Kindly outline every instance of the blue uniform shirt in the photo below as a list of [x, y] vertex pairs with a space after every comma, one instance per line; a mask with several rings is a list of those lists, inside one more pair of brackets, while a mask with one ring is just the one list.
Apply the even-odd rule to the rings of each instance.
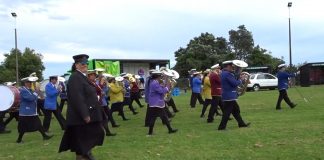
[[222, 99], [223, 101], [227, 101], [236, 100], [238, 97], [237, 88], [242, 82], [243, 81], [239, 80], [236, 79], [234, 74], [226, 70], [223, 70], [221, 74], [221, 81], [222, 87], [221, 85], [222, 91]]
[[285, 90], [283, 89], [287, 90], [288, 88], [288, 78], [297, 76], [294, 74], [289, 74], [288, 72], [284, 71], [280, 71], [277, 73], [278, 83], [278, 90]]
[[32, 90], [25, 87], [22, 87], [20, 90], [20, 102], [19, 115], [22, 116], [33, 116], [37, 115], [37, 108], [36, 110], [37, 102], [37, 97], [38, 95], [32, 91]]

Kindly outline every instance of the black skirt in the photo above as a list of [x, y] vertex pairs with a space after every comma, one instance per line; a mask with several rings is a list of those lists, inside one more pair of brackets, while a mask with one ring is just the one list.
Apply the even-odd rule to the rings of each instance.
[[40, 130], [42, 127], [41, 121], [37, 115], [35, 116], [19, 116], [18, 125], [18, 131], [19, 133], [26, 132], [32, 132]]
[[86, 155], [93, 147], [97, 146], [101, 146], [103, 143], [105, 134], [101, 122], [100, 122], [89, 123], [91, 124], [72, 126], [68, 126], [63, 135], [60, 146], [59, 151], [60, 152], [71, 150], [71, 152], [76, 152], [76, 154], [81, 155]]

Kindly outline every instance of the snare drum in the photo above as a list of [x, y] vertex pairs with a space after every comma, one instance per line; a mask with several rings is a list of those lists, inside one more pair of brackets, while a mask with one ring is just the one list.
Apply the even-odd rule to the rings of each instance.
[[1, 97], [0, 106], [0, 111], [5, 111], [9, 109], [11, 110], [9, 111], [15, 111], [19, 109], [20, 99], [20, 94], [19, 89], [13, 86], [8, 86], [0, 85], [0, 93]]

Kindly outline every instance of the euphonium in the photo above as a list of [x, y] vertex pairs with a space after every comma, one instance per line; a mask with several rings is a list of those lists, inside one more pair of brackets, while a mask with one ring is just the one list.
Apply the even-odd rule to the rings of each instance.
[[242, 72], [240, 75], [240, 78], [242, 82], [242, 84], [238, 86], [237, 91], [239, 96], [241, 96], [246, 92], [247, 86], [250, 82], [250, 74], [246, 72]]
[[242, 69], [248, 66], [248, 64], [243, 61], [239, 60], [233, 60], [233, 64], [236, 66], [235, 69], [235, 74], [239, 80], [240, 79], [242, 82], [242, 84], [237, 87], [237, 92], [239, 96], [243, 95], [246, 91], [248, 83], [250, 83], [249, 78], [250, 80], [250, 74], [246, 72], [242, 72]]

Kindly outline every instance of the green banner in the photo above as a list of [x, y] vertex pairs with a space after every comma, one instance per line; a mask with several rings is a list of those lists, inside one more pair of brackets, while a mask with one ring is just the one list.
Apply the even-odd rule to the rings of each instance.
[[95, 61], [95, 68], [101, 68], [105, 69], [105, 73], [108, 73], [112, 75], [116, 76], [120, 74], [120, 62], [118, 61], [112, 62], [114, 61]]

